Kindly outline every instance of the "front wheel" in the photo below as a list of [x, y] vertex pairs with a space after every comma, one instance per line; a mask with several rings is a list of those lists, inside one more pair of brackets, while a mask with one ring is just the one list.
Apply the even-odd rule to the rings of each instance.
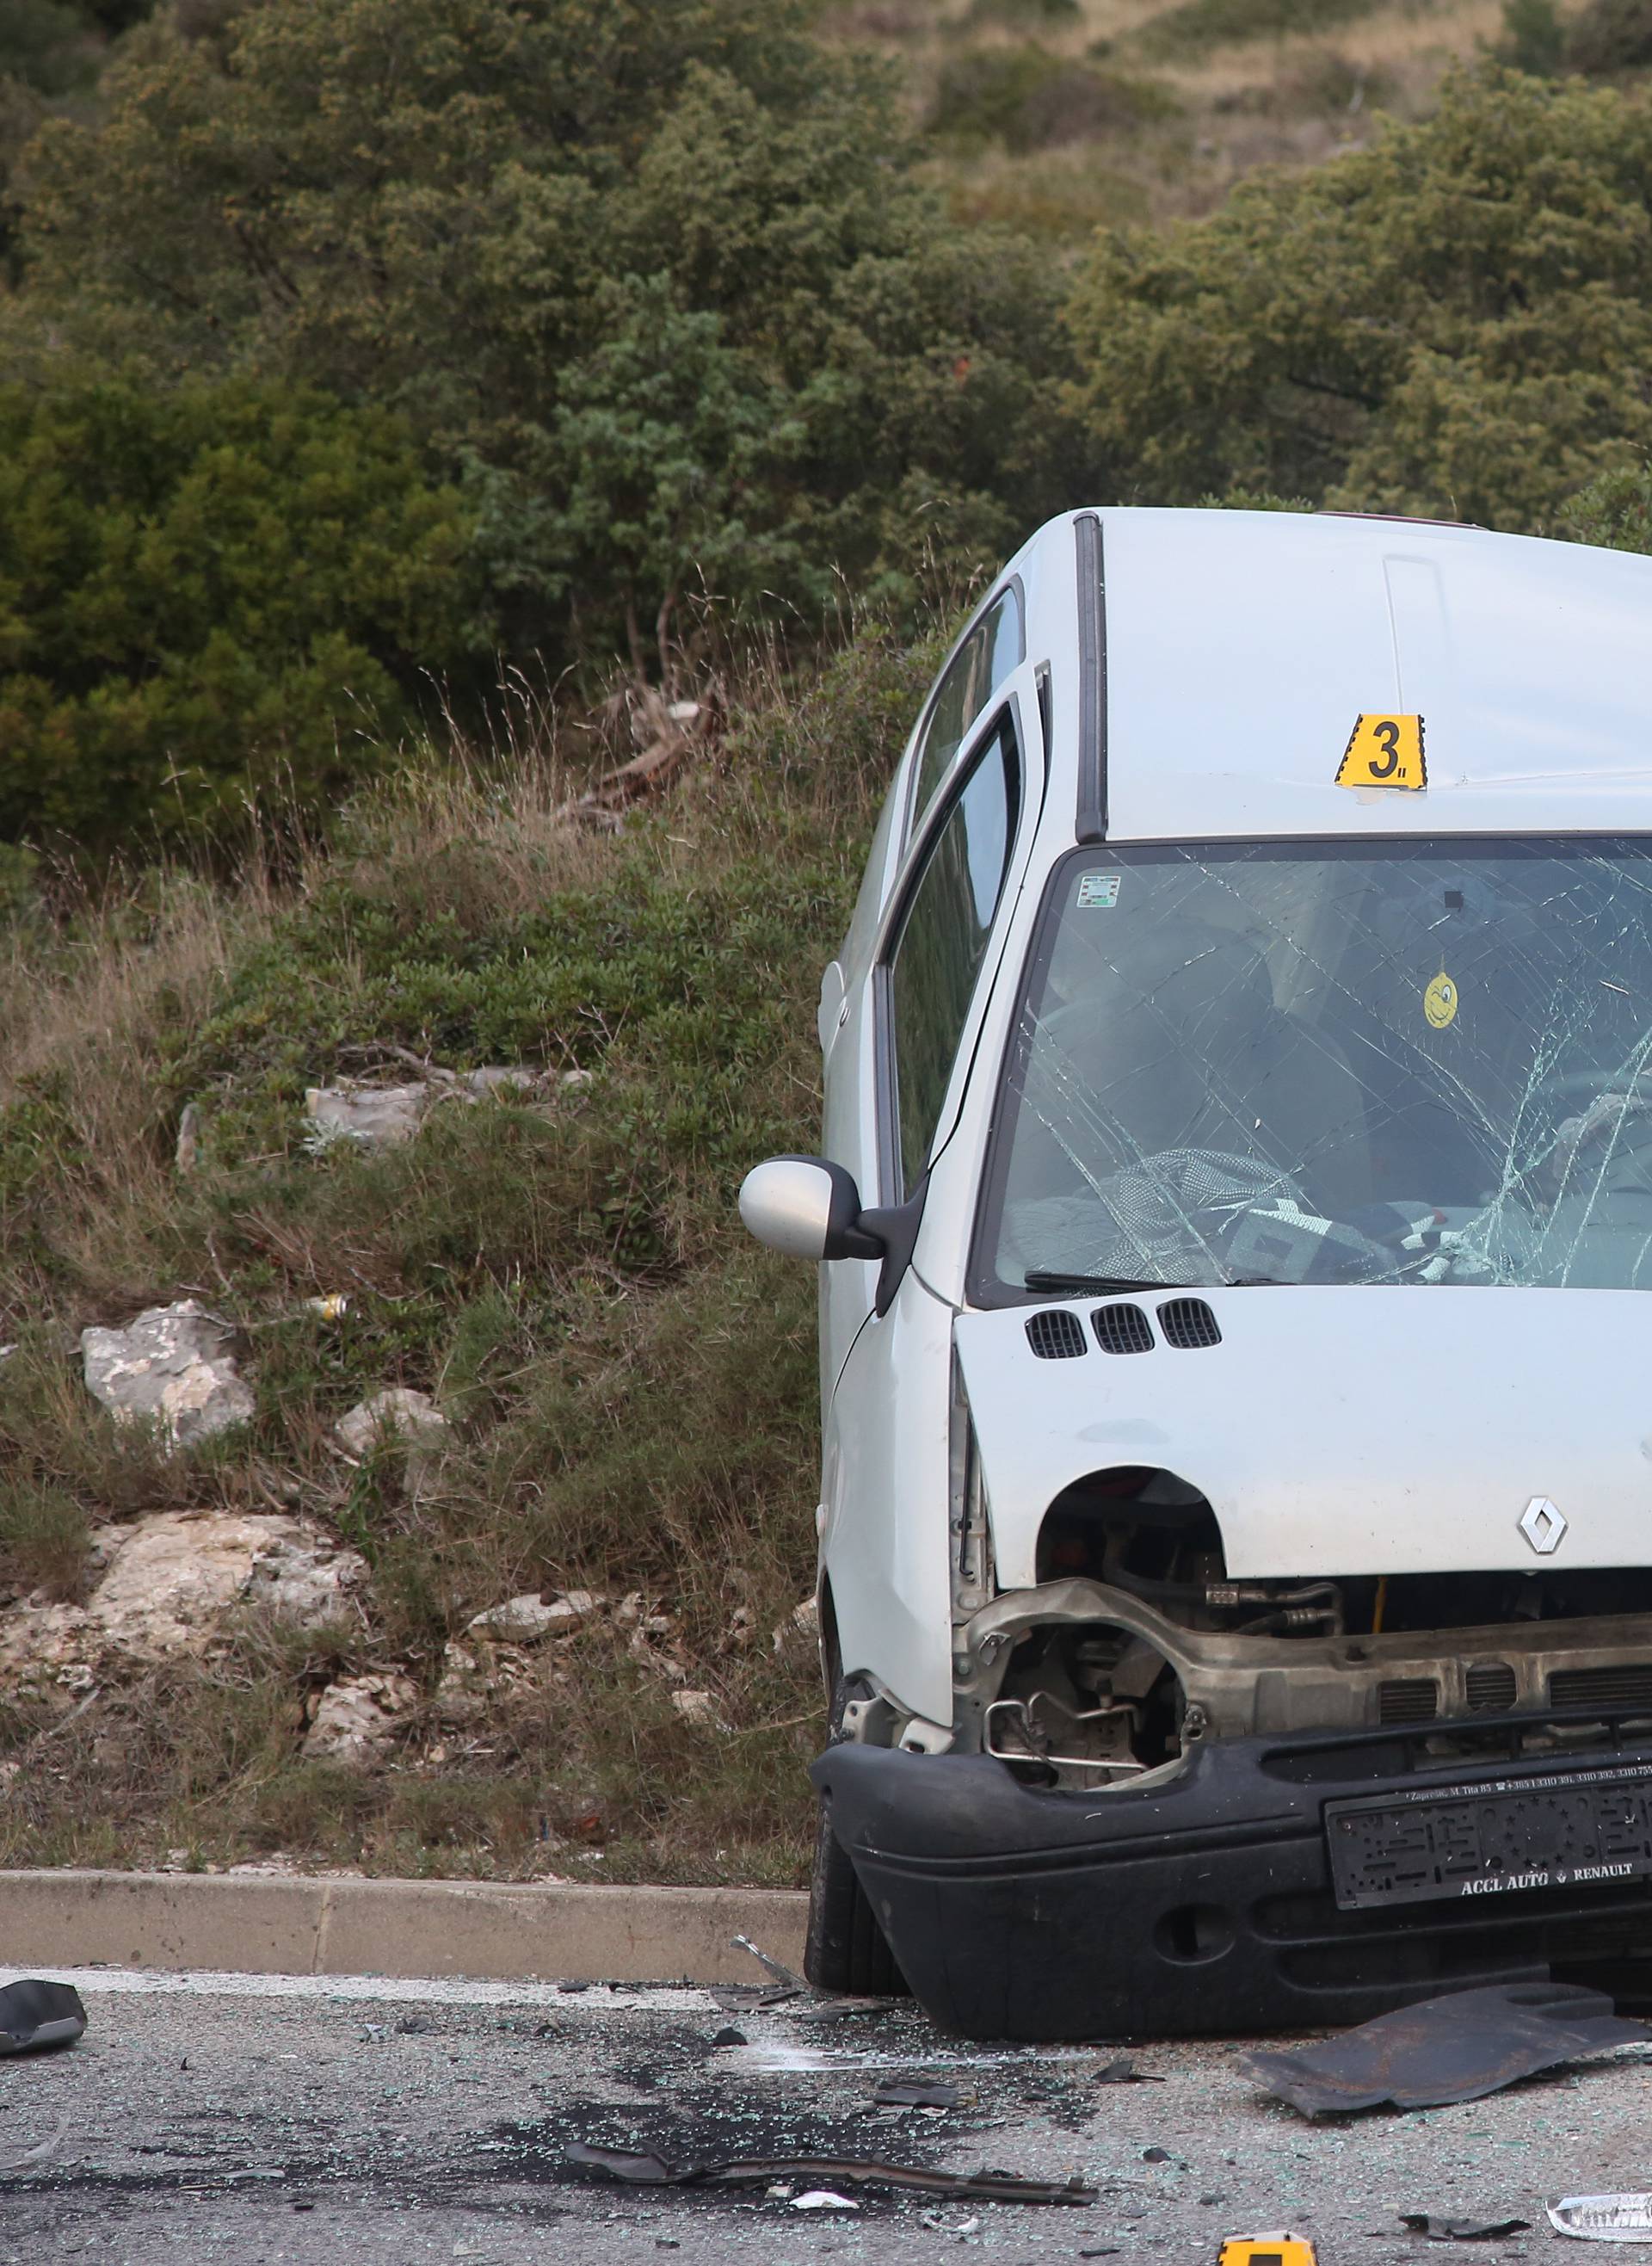
[[[840, 1994], [873, 1997], [905, 1995], [908, 1988], [875, 1911], [832, 1827], [830, 1795], [820, 1795], [804, 1963], [805, 1977], [817, 1989]], [[845, 1692], [840, 1684], [832, 1709], [834, 1733], [841, 1721]]]

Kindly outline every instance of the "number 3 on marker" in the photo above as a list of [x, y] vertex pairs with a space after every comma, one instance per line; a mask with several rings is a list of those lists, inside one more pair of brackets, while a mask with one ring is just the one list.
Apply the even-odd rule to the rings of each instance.
[[1357, 717], [1334, 779], [1338, 786], [1356, 789], [1373, 787], [1419, 792], [1427, 787], [1423, 720], [1420, 714], [1388, 715], [1362, 713]]

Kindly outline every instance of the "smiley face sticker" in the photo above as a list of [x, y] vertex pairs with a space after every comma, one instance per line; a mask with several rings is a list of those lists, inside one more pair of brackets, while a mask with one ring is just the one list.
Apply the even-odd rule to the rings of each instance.
[[1458, 1012], [1458, 989], [1451, 978], [1442, 970], [1427, 986], [1423, 995], [1424, 1012], [1429, 1024], [1436, 1030], [1444, 1030], [1454, 1021]]

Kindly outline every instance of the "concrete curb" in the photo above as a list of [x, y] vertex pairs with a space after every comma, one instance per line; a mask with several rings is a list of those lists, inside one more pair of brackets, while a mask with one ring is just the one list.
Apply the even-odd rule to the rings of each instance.
[[751, 1957], [731, 1948], [730, 1938], [742, 1933], [787, 1964], [800, 1967], [808, 1897], [796, 1891], [310, 1877], [252, 1874], [211, 1875], [44, 1869], [0, 1873], [0, 1957], [9, 1968], [106, 1965], [179, 1970], [529, 1980], [722, 1983], [761, 1981]]

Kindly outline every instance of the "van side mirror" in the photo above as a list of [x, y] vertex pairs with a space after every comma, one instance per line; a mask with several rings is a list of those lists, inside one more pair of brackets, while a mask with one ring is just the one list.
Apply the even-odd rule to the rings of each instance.
[[862, 1206], [855, 1179], [844, 1167], [816, 1157], [786, 1156], [765, 1160], [748, 1173], [740, 1190], [739, 1209], [745, 1225], [759, 1242], [787, 1255], [817, 1261], [852, 1257], [874, 1260], [884, 1257], [884, 1241], [860, 1226]]
[[819, 1261], [851, 1258], [883, 1261], [874, 1304], [878, 1316], [886, 1314], [911, 1260], [927, 1190], [927, 1174], [902, 1206], [863, 1210], [855, 1180], [846, 1168], [818, 1157], [788, 1156], [768, 1159], [748, 1173], [740, 1191], [739, 1206], [743, 1224], [759, 1242], [788, 1255]]

